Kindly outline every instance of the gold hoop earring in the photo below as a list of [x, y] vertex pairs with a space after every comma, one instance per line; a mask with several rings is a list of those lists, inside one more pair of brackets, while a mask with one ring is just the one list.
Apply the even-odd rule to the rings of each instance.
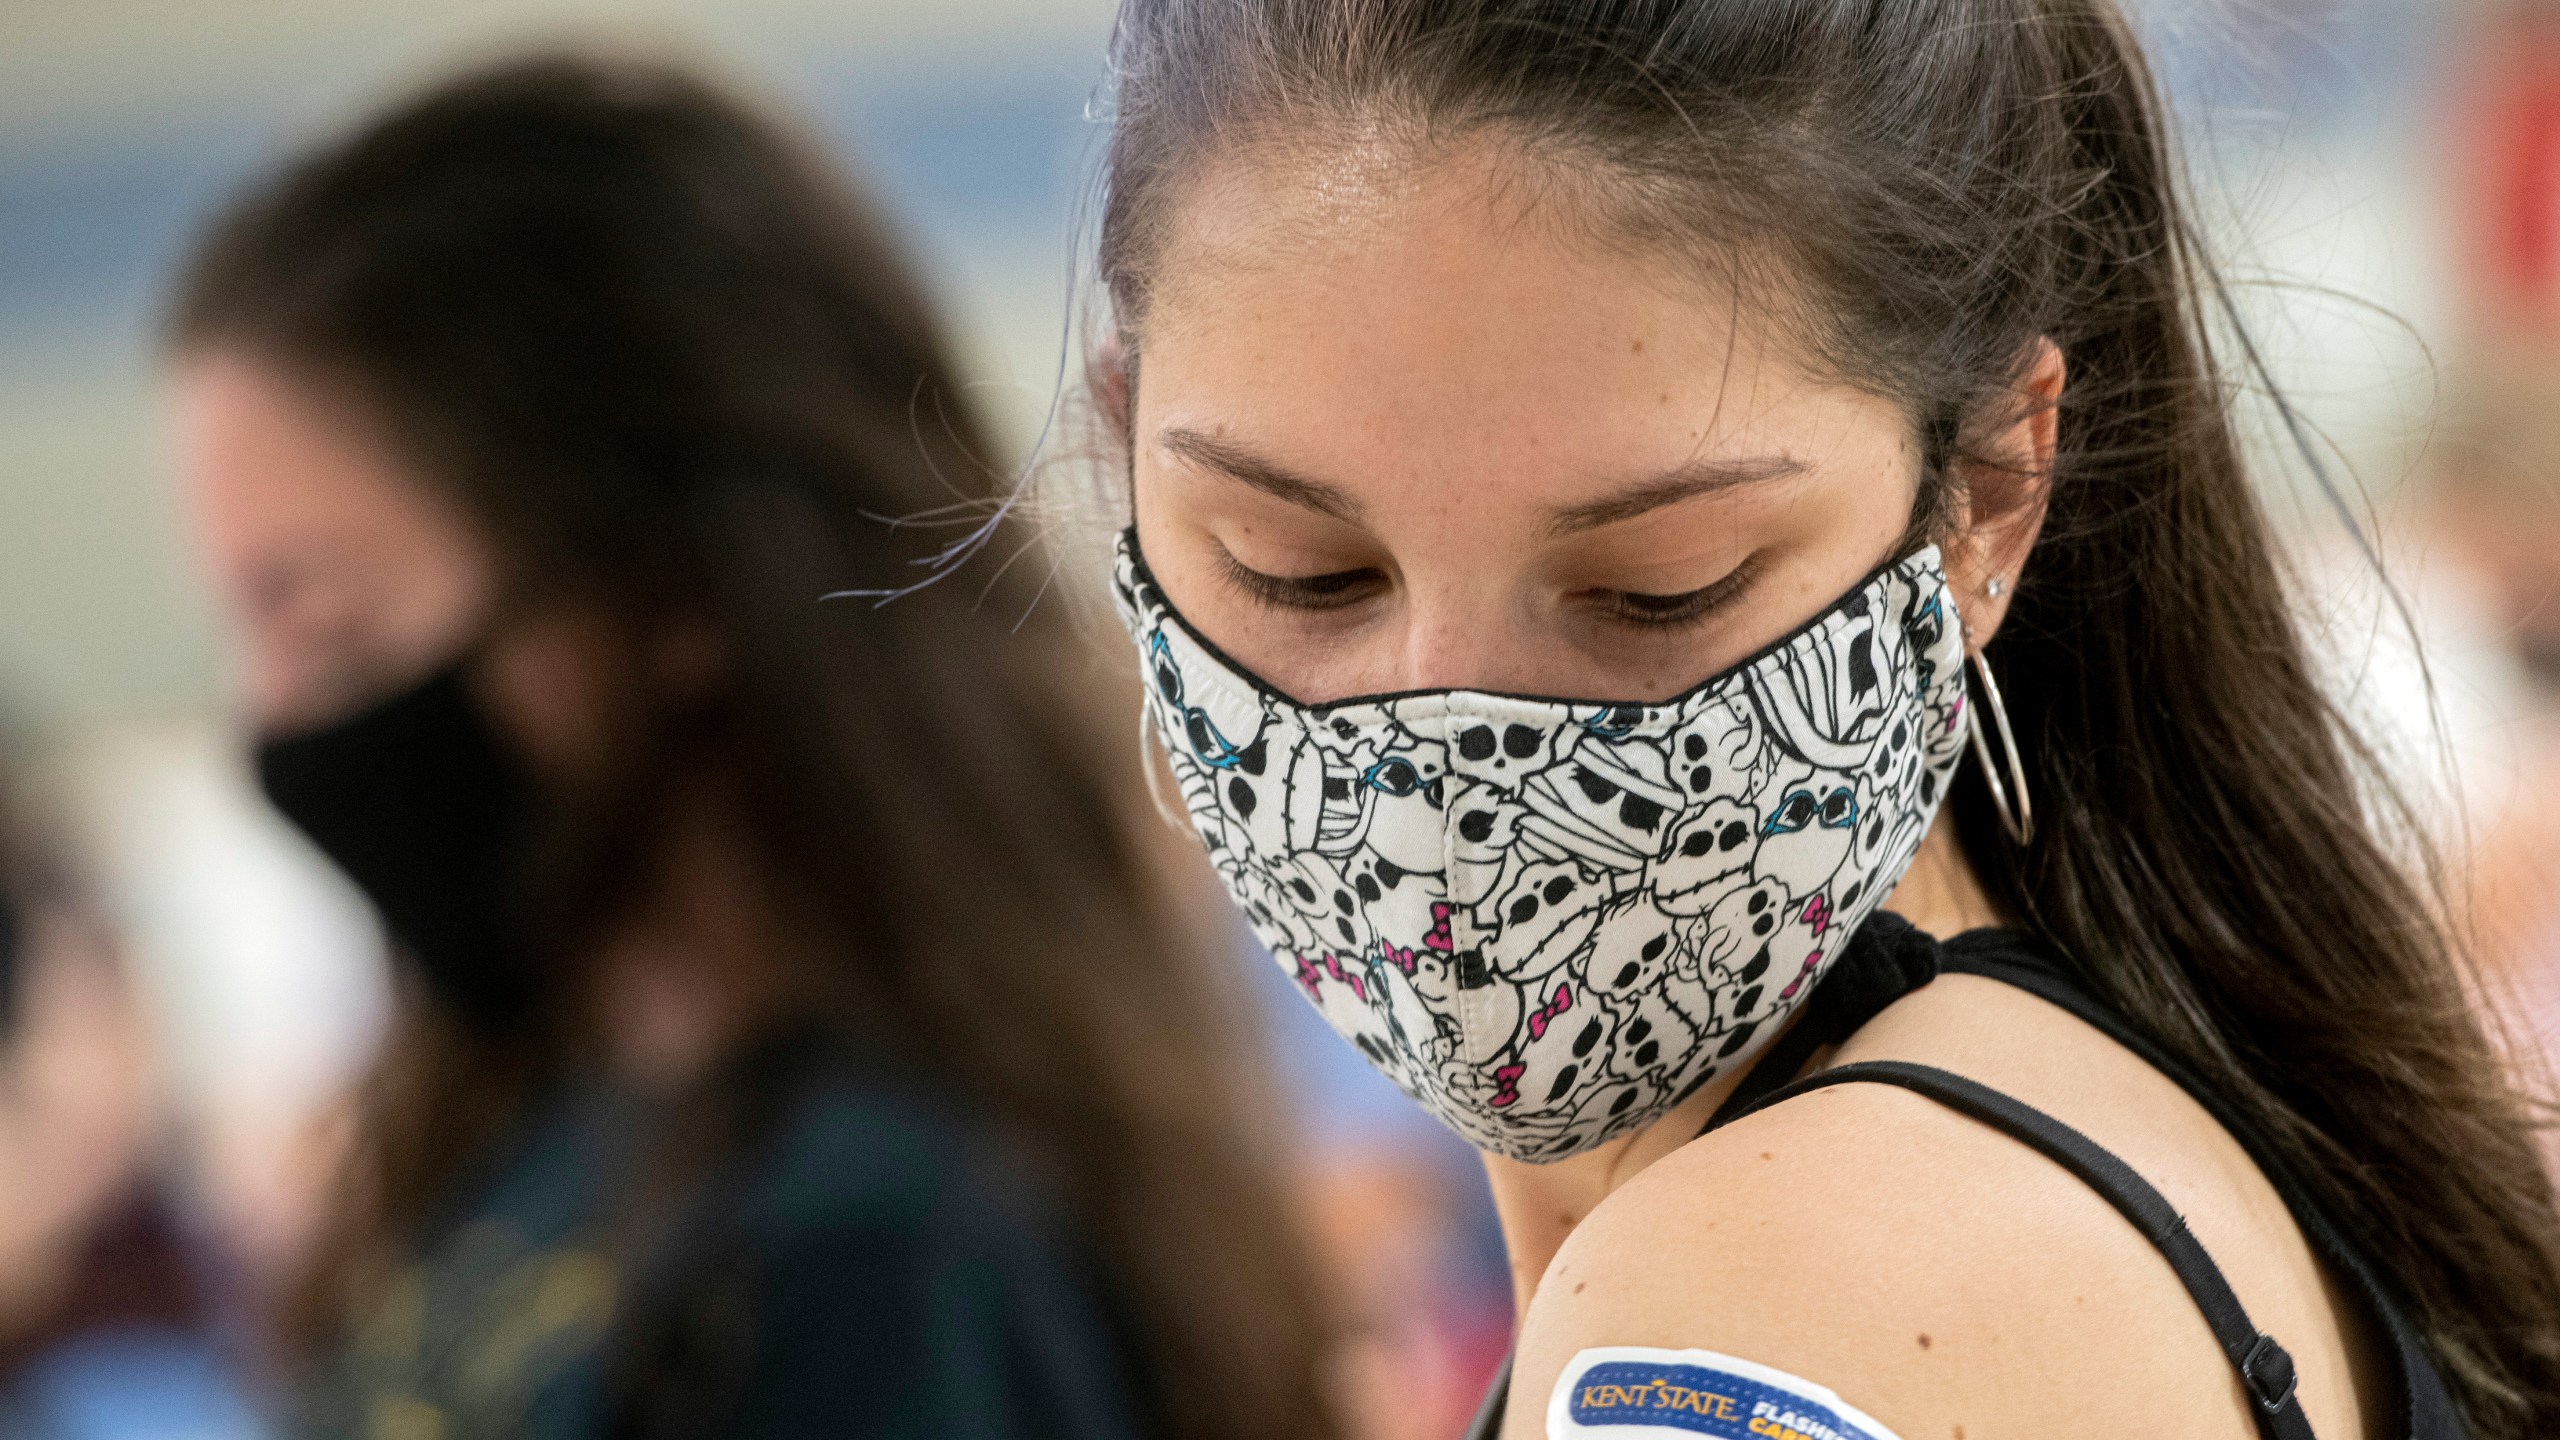
[[[2034, 832], [2032, 805], [2020, 754], [1999, 688], [1979, 649], [1969, 653], [1973, 671], [1982, 691], [1984, 703], [1969, 707], [1968, 725], [1971, 744], [2000, 821], [2014, 843], [2024, 847], [2031, 842]], [[2005, 786], [1990, 750], [1982, 720], [1982, 710], [1988, 707], [2007, 758], [2008, 782]]]

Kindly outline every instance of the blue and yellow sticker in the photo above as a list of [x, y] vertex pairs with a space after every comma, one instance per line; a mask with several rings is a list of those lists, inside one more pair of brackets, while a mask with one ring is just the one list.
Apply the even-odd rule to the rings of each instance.
[[1646, 1436], [1705, 1436], [1733, 1440], [1895, 1440], [1894, 1434], [1826, 1388], [1753, 1362], [1705, 1351], [1610, 1347], [1581, 1351], [1567, 1367], [1551, 1399], [1548, 1415], [1549, 1440], [1588, 1436], [1633, 1440]]

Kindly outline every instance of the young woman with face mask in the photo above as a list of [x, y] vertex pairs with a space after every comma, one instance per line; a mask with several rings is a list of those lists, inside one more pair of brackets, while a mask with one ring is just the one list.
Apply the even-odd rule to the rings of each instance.
[[401, 1006], [300, 1327], [312, 1359], [300, 1431], [332, 1435], [1320, 1436], [1312, 1322], [1242, 1106], [1225, 982], [1148, 868], [1079, 723], [1072, 657], [1019, 574], [924, 589], [886, 607], [826, 594], [911, 581], [918, 534], [881, 521], [982, 498], [991, 456], [893, 244], [814, 153], [700, 82], [645, 64], [537, 57], [450, 82], [286, 170], [221, 222], [186, 280], [175, 325], [185, 469], [215, 576], [241, 624], [267, 793], [377, 903], [400, 963]]
[[2430, 903], [2376, 839], [2365, 755], [2308, 675], [2207, 335], [2217, 295], [2180, 208], [2151, 82], [2111, 0], [1123, 0], [1100, 267], [1115, 335], [1096, 395], [1130, 486], [1114, 577], [1148, 680], [1151, 721], [1212, 864], [1265, 943], [1345, 1038], [1485, 1153], [1522, 1306], [1514, 1364], [1478, 1427], [1483, 1435], [2449, 1437], [2515, 1440], [2560, 1429], [2560, 1227], [2515, 1094], [2474, 1021]]

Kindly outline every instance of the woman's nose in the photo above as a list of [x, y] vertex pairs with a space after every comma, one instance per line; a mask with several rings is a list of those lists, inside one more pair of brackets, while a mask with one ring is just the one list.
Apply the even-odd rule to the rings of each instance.
[[1393, 688], [1400, 690], [1458, 689], [1537, 693], [1541, 656], [1553, 650], [1532, 633], [1518, 602], [1475, 586], [1455, 585], [1413, 593], [1396, 658], [1398, 672]]

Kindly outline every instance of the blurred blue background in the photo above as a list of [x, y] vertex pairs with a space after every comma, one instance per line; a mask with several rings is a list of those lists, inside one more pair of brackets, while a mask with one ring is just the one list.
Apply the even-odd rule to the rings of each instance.
[[1001, 392], [996, 408], [1018, 428], [1035, 418], [1053, 380], [1074, 197], [1098, 129], [1085, 120], [1110, 11], [1095, 0], [939, 0], [927, 6], [746, 0], [727, 4], [357, 3], [20, 3], [0, 8], [0, 476], [0, 685], [43, 719], [121, 717], [201, 710], [219, 695], [213, 631], [187, 579], [162, 482], [155, 407], [154, 327], [171, 268], [210, 209], [293, 144], [345, 123], [363, 103], [506, 44], [596, 33], [689, 54], [798, 110], [836, 140], [908, 224], [919, 257], [961, 320], [977, 380]]

